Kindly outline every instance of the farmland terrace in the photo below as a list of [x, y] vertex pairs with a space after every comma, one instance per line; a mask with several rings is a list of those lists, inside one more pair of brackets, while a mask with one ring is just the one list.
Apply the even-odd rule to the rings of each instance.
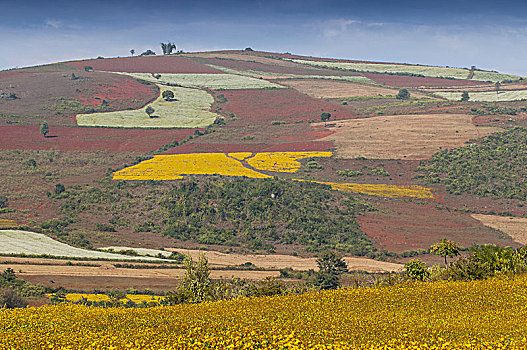
[[[291, 267], [301, 270], [313, 269], [314, 258], [327, 249], [340, 251], [356, 269], [390, 271], [413, 255], [429, 263], [437, 260], [427, 249], [444, 237], [466, 246], [492, 243], [517, 247], [526, 242], [523, 231], [527, 190], [523, 167], [527, 143], [527, 82], [524, 77], [475, 69], [319, 58], [271, 52], [231, 50], [168, 55], [79, 60], [0, 72], [0, 201], [0, 228], [37, 233], [73, 248], [90, 251], [106, 247], [188, 253], [205, 250], [214, 263], [216, 277], [225, 275], [256, 279], [280, 275], [280, 269]], [[15, 253], [0, 264], [0, 268], [23, 264], [21, 278], [86, 290], [97, 284], [126, 288], [154, 285], [169, 289], [182, 272], [180, 265], [171, 269], [86, 266], [63, 266], [63, 274], [51, 271], [63, 260], [50, 264], [21, 241]], [[269, 261], [283, 262], [270, 268]], [[91, 276], [82, 282], [78, 280], [81, 275]]]

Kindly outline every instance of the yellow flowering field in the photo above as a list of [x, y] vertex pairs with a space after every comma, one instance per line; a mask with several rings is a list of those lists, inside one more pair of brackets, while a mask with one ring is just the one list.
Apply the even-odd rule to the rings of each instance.
[[296, 295], [268, 297], [166, 307], [127, 309], [123, 308], [97, 308], [66, 304], [36, 308], [0, 310], [0, 349], [261, 349], [525, 349], [527, 345], [527, 275], [511, 278], [504, 277], [472, 282], [455, 282], [413, 283], [373, 289], [345, 289]]
[[[88, 301], [93, 302], [110, 301], [109, 295], [104, 294], [100, 294], [66, 293], [65, 296], [66, 300], [70, 302], [77, 302], [85, 299]], [[159, 302], [164, 297], [158, 296], [147, 295], [135, 294], [129, 294], [119, 301], [125, 302], [129, 300], [133, 301], [134, 303], [151, 302]], [[50, 299], [54, 296], [53, 292], [52, 294], [46, 294], [46, 297]]]
[[[347, 183], [322, 182], [318, 181], [309, 181], [312, 182], [329, 185], [335, 190], [349, 192], [353, 192], [371, 195], [391, 197], [410, 197], [423, 199], [430, 198], [435, 198], [430, 188], [416, 185], [406, 186], [402, 186], [382, 184], [369, 184]], [[303, 179], [298, 181], [304, 181]]]
[[254, 178], [268, 178], [269, 176], [244, 167], [238, 160], [230, 158], [226, 155], [222, 153], [197, 153], [193, 154], [163, 155], [158, 155], [153, 158], [114, 173], [113, 180], [173, 180], [182, 179], [184, 175], [212, 175], [214, 174], [228, 176], [244, 176]]
[[258, 170], [278, 172], [286, 172], [293, 173], [300, 169], [301, 163], [297, 161], [300, 159], [322, 157], [331, 157], [333, 152], [325, 151], [307, 151], [305, 152], [270, 152], [258, 153], [246, 160], [249, 165]]
[[[181, 179], [186, 175], [207, 175], [242, 176], [253, 178], [269, 178], [270, 176], [254, 170], [260, 170], [278, 172], [296, 172], [301, 166], [299, 159], [318, 157], [330, 157], [332, 152], [307, 151], [309, 152], [271, 152], [259, 153], [241, 152], [224, 154], [220, 153], [203, 153], [168, 155], [158, 155], [153, 158], [114, 173], [113, 179], [118, 180], [174, 180]], [[245, 167], [240, 161], [246, 160], [253, 169]]]

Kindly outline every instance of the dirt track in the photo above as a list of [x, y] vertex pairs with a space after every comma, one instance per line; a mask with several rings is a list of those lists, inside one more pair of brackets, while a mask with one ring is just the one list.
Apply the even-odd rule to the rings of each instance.
[[[337, 148], [337, 157], [349, 159], [356, 158], [360, 156], [370, 159], [395, 159], [418, 160], [426, 159], [442, 149], [459, 147], [464, 145], [468, 140], [486, 136], [501, 129], [490, 127], [476, 127], [472, 122], [472, 116], [463, 114], [429, 114], [425, 115], [407, 115], [385, 116], [337, 121], [332, 123], [327, 128], [335, 133], [319, 140], [322, 141], [334, 141]], [[314, 125], [324, 125], [322, 122]]]

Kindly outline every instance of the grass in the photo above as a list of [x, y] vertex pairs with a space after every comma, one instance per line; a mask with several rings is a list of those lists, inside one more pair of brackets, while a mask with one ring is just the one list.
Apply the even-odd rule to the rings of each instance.
[[173, 84], [186, 87], [201, 88], [206, 88], [215, 90], [240, 89], [257, 89], [280, 88], [284, 88], [281, 86], [261, 79], [257, 79], [249, 77], [231, 74], [161, 74], [159, 79], [154, 78], [150, 73], [118, 73], [128, 75], [141, 80], [168, 85]]
[[[527, 90], [522, 90], [520, 91], [502, 91], [498, 93], [494, 91], [488, 92], [469, 92], [469, 101], [488, 102], [516, 101], [521, 100], [527, 100]], [[436, 92], [435, 94], [439, 96], [443, 97], [451, 101], [460, 101], [461, 99], [462, 92]]]
[[84, 249], [73, 247], [67, 244], [55, 240], [43, 234], [25, 231], [15, 230], [0, 230], [0, 253], [5, 254], [46, 255], [61, 257], [90, 258], [94, 258], [118, 260], [139, 260], [159, 260], [159, 259], [148, 257], [128, 256], [120, 254], [115, 254]]
[[144, 108], [135, 110], [131, 110], [86, 114], [81, 114], [77, 115], [77, 122], [79, 126], [115, 127], [132, 128], [201, 128], [212, 124], [218, 115], [209, 111], [214, 100], [212, 96], [206, 92], [201, 90], [178, 87], [173, 87], [159, 86], [162, 91], [171, 90], [174, 94], [175, 98], [170, 101], [165, 101], [161, 96], [149, 105], [156, 111], [149, 117], [146, 113]]
[[67, 349], [280, 349], [459, 349], [525, 349], [527, 345], [527, 330], [525, 301], [527, 297], [527, 276], [492, 278], [484, 281], [458, 282], [410, 283], [381, 288], [351, 289], [281, 296], [237, 299], [229, 301], [150, 308], [97, 308], [74, 305], [64, 305], [4, 310], [0, 314], [1, 333], [0, 349]]
[[[366, 72], [396, 74], [404, 74], [420, 76], [445, 78], [456, 79], [467, 79], [471, 70], [464, 68], [458, 68], [416, 65], [388, 64], [364, 63], [340, 62], [311, 61], [305, 60], [289, 59], [291, 61], [318, 67], [338, 69]], [[476, 71], [472, 80], [481, 81], [491, 81], [493, 82], [507, 80], [518, 80], [522, 78], [521, 76], [500, 73], [487, 71]]]

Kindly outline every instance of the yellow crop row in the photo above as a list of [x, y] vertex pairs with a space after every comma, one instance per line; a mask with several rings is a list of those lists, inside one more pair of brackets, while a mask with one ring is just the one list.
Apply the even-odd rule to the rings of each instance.
[[[66, 293], [65, 296], [66, 301], [73, 302], [78, 302], [84, 299], [88, 301], [93, 302], [109, 301], [111, 300], [109, 296], [105, 294], [93, 294], [71, 293]], [[129, 294], [124, 297], [119, 301], [125, 302], [129, 300], [133, 301], [134, 303], [151, 302], [159, 302], [164, 297], [149, 295]], [[55, 294], [51, 293], [46, 295], [50, 300]]]
[[5, 219], [0, 219], [0, 229], [13, 228], [18, 226], [17, 222], [15, 220]]
[[527, 349], [527, 306], [527, 275], [512, 278], [502, 277], [483, 281], [457, 282], [412, 283], [373, 289], [345, 289], [296, 295], [243, 299], [200, 304], [189, 304], [170, 307], [140, 308], [97, 308], [66, 304], [36, 308], [0, 310], [0, 349], [207, 349]]
[[[403, 186], [380, 184], [369, 184], [347, 183], [322, 182], [318, 181], [310, 181], [312, 182], [329, 185], [335, 190], [359, 193], [370, 195], [393, 197], [410, 197], [423, 199], [434, 198], [434, 196], [430, 188], [416, 185], [408, 186]], [[297, 180], [301, 182], [306, 180]]]
[[245, 160], [253, 169], [277, 172], [296, 172], [301, 166], [299, 159], [318, 157], [330, 157], [332, 152], [270, 152], [253, 154], [249, 152], [239, 152], [226, 154], [220, 153], [204, 153], [169, 155], [158, 155], [153, 158], [114, 173], [113, 179], [120, 180], [174, 180], [181, 179], [185, 175], [207, 175], [244, 176], [252, 178], [269, 178], [270, 176], [244, 166], [241, 161]]

